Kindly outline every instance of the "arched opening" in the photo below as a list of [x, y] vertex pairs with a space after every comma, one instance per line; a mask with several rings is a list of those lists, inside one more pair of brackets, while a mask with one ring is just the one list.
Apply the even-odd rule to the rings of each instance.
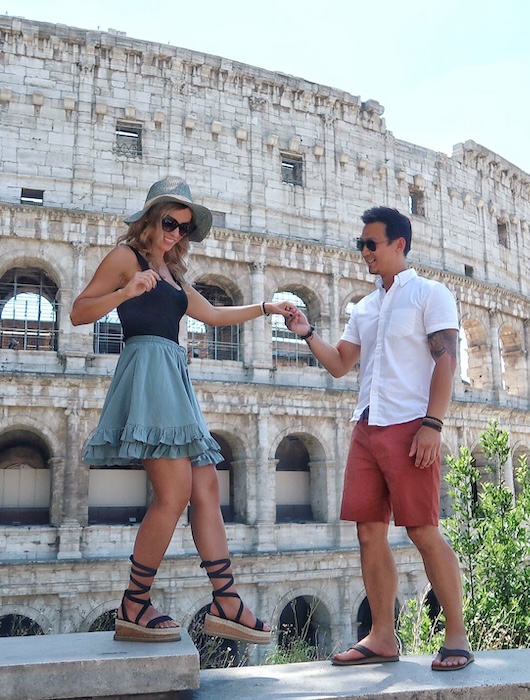
[[249, 658], [249, 645], [244, 643], [217, 637], [208, 636], [203, 633], [204, 619], [209, 610], [209, 605], [201, 608], [194, 616], [188, 627], [188, 632], [192, 641], [199, 653], [200, 659], [200, 667], [202, 670], [210, 668], [219, 668], [240, 667], [248, 664]]
[[[241, 328], [240, 324], [228, 326], [208, 326], [204, 323], [187, 316], [187, 333], [188, 355], [189, 359], [207, 359], [241, 361]], [[199, 282], [194, 285], [197, 291], [202, 294], [213, 306], [234, 306], [234, 300], [225, 290], [218, 286]]]
[[311, 503], [309, 452], [303, 442], [297, 436], [289, 435], [282, 440], [275, 453], [275, 457], [278, 461], [276, 468], [276, 522], [280, 523], [293, 522], [305, 522], [313, 520], [313, 513]]
[[296, 647], [299, 642], [303, 643], [309, 656], [308, 660], [325, 658], [331, 652], [331, 630], [329, 614], [323, 603], [317, 598], [313, 596], [298, 596], [285, 606], [280, 615], [278, 627], [278, 646], [288, 650]]
[[51, 478], [49, 466], [50, 453], [48, 447], [40, 437], [28, 430], [16, 429], [0, 435], [0, 525], [49, 525], [49, 511], [51, 488]]
[[[318, 362], [311, 352], [305, 341], [301, 340], [299, 336], [289, 330], [285, 324], [283, 317], [278, 315], [271, 316], [272, 334], [272, 345], [273, 361], [275, 366], [299, 367], [310, 366], [318, 366]], [[302, 311], [307, 317], [308, 311], [306, 302], [295, 292], [286, 290], [287, 291], [278, 292], [273, 295], [272, 301], [276, 303], [288, 301]]]
[[0, 617], [0, 637], [30, 636], [39, 635], [44, 635], [44, 632], [40, 626], [32, 619], [19, 614], [10, 614]]
[[[359, 607], [357, 617], [357, 640], [359, 641], [365, 638], [370, 632], [372, 625], [372, 616], [369, 602], [366, 596], [362, 601]], [[400, 608], [398, 600], [396, 598], [394, 609], [394, 618], [396, 624], [399, 617]]]
[[142, 466], [130, 465], [123, 467], [118, 466], [106, 467], [99, 467], [91, 466], [89, 472], [88, 519], [89, 525], [101, 524], [118, 525], [134, 525], [141, 522], [147, 510], [147, 476]]
[[13, 268], [4, 274], [0, 281], [0, 347], [15, 350], [57, 350], [58, 320], [59, 301], [57, 285], [39, 268]]
[[218, 442], [221, 448], [221, 453], [224, 458], [222, 462], [216, 465], [219, 484], [221, 510], [225, 522], [235, 522], [234, 492], [233, 469], [232, 467], [233, 455], [232, 450], [229, 444], [224, 438], [217, 434], [212, 433], [212, 437]]
[[120, 320], [116, 309], [114, 309], [94, 324], [94, 334], [93, 349], [95, 354], [119, 354], [123, 346], [123, 332]]
[[114, 631], [115, 626], [115, 622], [117, 610], [113, 609], [105, 612], [97, 617], [91, 625], [90, 624], [89, 632]]
[[460, 362], [461, 380], [474, 388], [490, 390], [492, 386], [492, 366], [490, 346], [485, 328], [477, 319], [467, 318], [462, 321], [459, 335], [460, 343]]
[[502, 382], [502, 388], [510, 395], [525, 397], [527, 393], [526, 368], [526, 355], [523, 350], [522, 342], [519, 334], [516, 329], [508, 324], [504, 324], [500, 329], [499, 334], [499, 340], [501, 356]]

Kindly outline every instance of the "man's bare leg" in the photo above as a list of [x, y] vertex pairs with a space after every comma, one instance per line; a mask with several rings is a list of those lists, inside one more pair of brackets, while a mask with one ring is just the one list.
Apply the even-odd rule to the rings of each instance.
[[[470, 651], [463, 619], [462, 606], [462, 589], [460, 572], [457, 557], [436, 526], [427, 526], [411, 527], [407, 528], [407, 532], [421, 554], [424, 564], [426, 573], [435, 594], [444, 612], [445, 620], [445, 638], [444, 647], [451, 649], [462, 649]], [[465, 666], [467, 659], [463, 656], [448, 656], [444, 661], [439, 653], [433, 663], [434, 666], [451, 667]]]
[[[394, 618], [394, 609], [398, 583], [397, 570], [388, 540], [388, 524], [377, 523], [358, 523], [357, 528], [361, 554], [361, 565], [364, 584], [372, 615], [372, 627], [370, 633], [363, 639], [358, 642], [378, 655], [391, 657], [397, 654], [397, 643], [395, 635]], [[363, 654], [356, 650], [350, 649], [334, 656], [334, 660], [351, 662], [363, 658]]]

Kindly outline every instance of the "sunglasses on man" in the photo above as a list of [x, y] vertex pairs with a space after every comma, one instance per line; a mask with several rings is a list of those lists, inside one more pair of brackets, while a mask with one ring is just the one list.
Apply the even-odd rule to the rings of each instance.
[[161, 223], [162, 228], [164, 232], [170, 233], [178, 228], [180, 235], [184, 237], [191, 234], [196, 230], [196, 225], [192, 222], [180, 223], [175, 219], [168, 215], [167, 215], [162, 218]]
[[359, 252], [362, 252], [365, 246], [367, 247], [370, 252], [375, 252], [378, 245], [382, 243], [389, 243], [388, 239], [384, 241], [377, 242], [371, 239], [366, 239], [358, 238], [356, 242], [356, 247]]

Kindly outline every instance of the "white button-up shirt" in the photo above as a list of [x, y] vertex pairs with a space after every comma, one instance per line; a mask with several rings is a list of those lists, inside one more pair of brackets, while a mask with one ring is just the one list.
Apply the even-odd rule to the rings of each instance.
[[458, 329], [458, 317], [455, 299], [446, 287], [441, 283], [418, 276], [415, 270], [408, 269], [396, 275], [390, 289], [386, 293], [380, 278], [376, 281], [377, 289], [356, 304], [341, 339], [361, 346], [359, 399], [352, 420], [357, 420], [365, 408], [369, 405], [369, 424], [382, 426], [403, 423], [425, 416], [428, 404], [431, 380], [435, 364], [430, 352], [427, 336], [433, 332], [445, 329]]

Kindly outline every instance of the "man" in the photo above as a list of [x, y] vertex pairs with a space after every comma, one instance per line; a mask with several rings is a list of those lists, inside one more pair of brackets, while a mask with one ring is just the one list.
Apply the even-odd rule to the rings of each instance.
[[456, 362], [458, 323], [455, 299], [444, 285], [418, 276], [406, 263], [411, 241], [411, 221], [394, 209], [380, 207], [367, 210], [362, 217], [364, 227], [357, 245], [371, 274], [378, 275], [376, 290], [356, 304], [340, 341], [334, 347], [319, 337], [302, 312], [297, 312], [287, 326], [305, 340], [316, 358], [335, 377], [344, 376], [360, 359], [360, 387], [358, 404], [353, 416], [356, 421], [346, 467], [340, 519], [357, 522], [363, 579], [372, 615], [372, 629], [361, 642], [334, 656], [331, 662], [337, 665], [356, 665], [394, 661], [399, 659], [394, 627], [394, 606], [398, 584], [397, 569], [387, 538], [389, 521], [393, 513], [395, 525], [406, 527], [408, 535], [421, 554], [427, 575], [445, 616], [445, 643], [431, 665], [435, 671], [462, 669], [472, 661], [463, 621], [461, 582], [457, 557], [438, 530], [441, 459], [441, 429], [451, 397]]

